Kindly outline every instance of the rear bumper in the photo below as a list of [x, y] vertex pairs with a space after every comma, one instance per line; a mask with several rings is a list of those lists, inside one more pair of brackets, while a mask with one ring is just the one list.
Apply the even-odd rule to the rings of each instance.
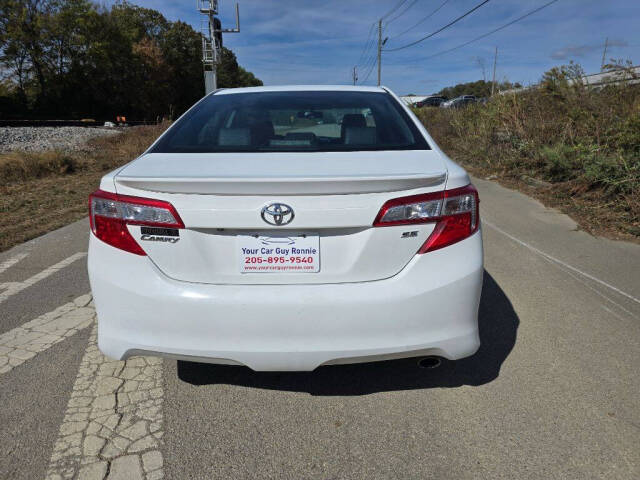
[[89, 274], [98, 317], [98, 343], [101, 350], [110, 357], [121, 359], [134, 355], [149, 354], [216, 363], [242, 364], [256, 370], [312, 370], [323, 364], [347, 363], [426, 355], [438, 355], [450, 359], [459, 359], [473, 354], [479, 347], [477, 318], [483, 275], [482, 233], [478, 232], [471, 237], [454, 245], [423, 255], [416, 255], [402, 271], [389, 279], [359, 283], [300, 285], [208, 285], [175, 281], [162, 274], [148, 258], [132, 255], [108, 246], [91, 235], [89, 251]]

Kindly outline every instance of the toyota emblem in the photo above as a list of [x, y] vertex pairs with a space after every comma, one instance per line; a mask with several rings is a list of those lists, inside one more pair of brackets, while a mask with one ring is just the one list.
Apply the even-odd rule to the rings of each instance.
[[271, 225], [280, 226], [289, 224], [294, 218], [294, 212], [291, 206], [281, 203], [273, 203], [263, 207], [261, 214], [262, 220]]

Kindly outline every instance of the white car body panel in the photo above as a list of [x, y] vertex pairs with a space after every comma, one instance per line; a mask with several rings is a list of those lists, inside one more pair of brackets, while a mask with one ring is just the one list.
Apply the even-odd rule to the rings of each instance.
[[205, 285], [172, 280], [158, 270], [148, 257], [127, 256], [91, 235], [89, 253], [89, 271], [99, 323], [98, 340], [100, 349], [110, 357], [122, 359], [141, 354], [160, 355], [195, 361], [244, 365], [258, 371], [310, 371], [321, 365], [429, 355], [438, 355], [452, 360], [472, 355], [479, 347], [477, 316], [483, 273], [482, 238], [479, 230], [471, 237], [447, 248], [414, 257], [399, 274], [386, 280], [346, 284], [302, 285]]
[[[108, 192], [167, 201], [176, 208], [185, 225], [175, 242], [137, 241], [148, 256], [137, 256], [113, 247], [90, 235], [89, 274], [99, 320], [99, 346], [103, 352], [119, 360], [137, 354], [163, 355], [191, 360], [245, 365], [256, 370], [311, 370], [321, 365], [432, 354], [455, 360], [473, 354], [479, 346], [477, 315], [483, 275], [482, 239], [480, 230], [465, 240], [426, 254], [415, 254], [434, 230], [435, 222], [374, 228], [372, 224], [382, 205], [390, 199], [468, 186], [469, 175], [441, 151], [412, 112], [390, 91], [427, 141], [432, 150], [328, 152], [196, 153], [145, 153], [132, 162], [104, 176], [99, 187]], [[235, 251], [238, 235], [304, 235], [318, 235], [320, 248], [320, 270], [315, 273], [241, 273]], [[377, 87], [299, 86], [221, 90], [216, 95], [268, 91], [328, 91], [343, 90], [389, 92]], [[260, 218], [260, 209], [273, 202], [281, 202], [295, 209], [295, 218], [288, 224], [272, 228]], [[134, 239], [142, 238], [141, 226], [127, 225]]]

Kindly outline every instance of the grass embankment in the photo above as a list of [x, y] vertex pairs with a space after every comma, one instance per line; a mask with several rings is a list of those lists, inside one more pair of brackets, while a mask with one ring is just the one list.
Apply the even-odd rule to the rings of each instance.
[[51, 151], [39, 153], [15, 152], [0, 155], [0, 251], [87, 216], [87, 196], [98, 187], [100, 178], [108, 171], [126, 163], [141, 153], [166, 129], [165, 125], [135, 127], [125, 130], [122, 134], [89, 140], [90, 152], [68, 153], [60, 151]]
[[505, 185], [518, 188], [572, 216], [584, 230], [597, 234], [636, 241], [640, 240], [640, 86], [612, 86], [600, 91], [558, 83], [518, 94], [495, 95], [487, 105], [475, 105], [459, 110], [424, 108], [415, 111], [436, 141], [451, 157], [479, 176], [495, 178]]

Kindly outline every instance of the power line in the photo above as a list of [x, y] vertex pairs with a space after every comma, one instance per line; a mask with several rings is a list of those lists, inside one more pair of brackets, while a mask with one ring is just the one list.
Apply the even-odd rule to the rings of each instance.
[[382, 20], [386, 19], [388, 16], [392, 14], [406, 2], [408, 0], [401, 0], [398, 4], [381, 17]]
[[366, 61], [362, 66], [362, 71], [367, 71], [367, 69], [372, 69], [374, 65], [375, 67], [376, 61], [376, 53], [374, 52]]
[[416, 4], [418, 0], [413, 0], [407, 7], [392, 18], [388, 20], [387, 21], [386, 23], [387, 25], [391, 23], [403, 15]]
[[453, 25], [484, 5], [491, 0], [485, 0], [473, 8], [444, 26], [437, 30], [415, 41], [402, 46], [391, 49], [385, 49], [385, 51], [390, 52], [401, 50], [410, 47], [419, 43], [441, 32], [447, 28]]
[[424, 22], [430, 18], [436, 13], [446, 4], [451, 0], [444, 0], [437, 8], [427, 15], [421, 19], [416, 23], [412, 26], [402, 32], [391, 38], [392, 39], [397, 38], [407, 33]]
[[[374, 59], [374, 61], [371, 65], [366, 75], [362, 81], [361, 83], [364, 84], [366, 83], [374, 68], [376, 64], [376, 62]], [[373, 58], [375, 59], [375, 57]]]
[[370, 67], [372, 63], [374, 66], [377, 60], [377, 52], [374, 50], [366, 61], [364, 65], [364, 68], [369, 68], [369, 65]]
[[[356, 65], [360, 66], [365, 59], [369, 51], [375, 44], [375, 37], [372, 35], [377, 22], [372, 22], [362, 51]], [[381, 18], [387, 16], [392, 13], [403, 4], [405, 0], [397, 5]], [[383, 28], [386, 29], [386, 24]]]
[[[362, 64], [372, 46], [375, 44], [375, 39], [372, 35], [376, 22], [373, 22], [370, 27], [366, 41], [356, 66], [363, 66], [362, 71], [369, 69], [362, 82], [363, 83], [367, 81], [375, 66], [379, 61], [380, 51], [378, 51], [378, 58], [374, 55]], [[394, 13], [405, 4], [407, 0], [402, 0], [378, 20], [379, 27], [379, 36], [387, 28], [387, 24], [395, 20], [406, 13], [419, 0], [414, 0], [405, 8], [390, 20], [384, 24], [381, 32], [380, 30], [383, 20]], [[380, 50], [380, 46], [379, 44], [378, 50]]]
[[363, 71], [367, 69], [367, 72], [365, 76], [360, 83], [365, 84], [378, 63], [377, 53], [375, 50], [371, 55], [363, 68]]
[[364, 60], [359, 66], [359, 68], [360, 66], [362, 71], [366, 71], [369, 68], [376, 64], [377, 58], [377, 53], [374, 49]]
[[375, 22], [372, 22], [369, 31], [365, 44], [356, 65], [360, 65], [364, 58], [367, 52], [370, 47], [369, 44], [374, 30], [375, 24]]
[[551, 0], [551, 1], [497, 28], [464, 43], [452, 48], [444, 50], [428, 56], [409, 60], [411, 62], [422, 61], [446, 54], [464, 47], [472, 43], [487, 37], [516, 23], [540, 11], [557, 2], [559, 0]]
[[[369, 68], [369, 70], [363, 81], [364, 84], [368, 78], [376, 63], [376, 54], [375, 54], [367, 60], [365, 60], [369, 51], [375, 44], [375, 37], [372, 35], [375, 27], [378, 22], [372, 22], [366, 41], [357, 63], [356, 66], [362, 66], [363, 71]], [[384, 15], [380, 17], [380, 21], [392, 14], [404, 4], [408, 0], [402, 0]], [[401, 12], [400, 15], [404, 14], [417, 0], [414, 0], [412, 4], [406, 9]], [[386, 29], [386, 25], [385, 23], [384, 29]]]
[[[370, 66], [372, 69], [375, 64], [376, 60], [376, 53], [375, 48], [370, 54], [368, 53], [363, 57], [363, 61], [357, 64], [358, 67], [361, 67], [361, 71], [366, 71]], [[375, 42], [375, 39], [373, 39], [371, 45], [367, 48], [367, 52], [369, 52], [369, 47], [373, 46]]]

